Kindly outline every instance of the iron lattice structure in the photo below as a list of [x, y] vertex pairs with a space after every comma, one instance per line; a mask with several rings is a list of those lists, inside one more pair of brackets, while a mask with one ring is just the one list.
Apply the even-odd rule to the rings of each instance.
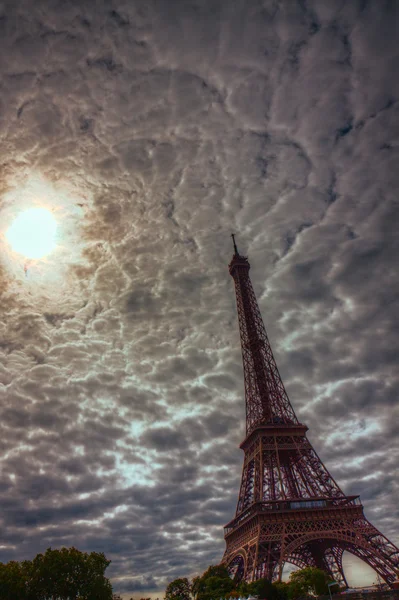
[[386, 583], [393, 584], [399, 569], [399, 550], [365, 518], [359, 496], [347, 496], [333, 479], [306, 437], [307, 427], [299, 422], [291, 405], [276, 364], [249, 276], [250, 265], [246, 257], [239, 255], [233, 236], [235, 252], [229, 266], [235, 285], [244, 372], [246, 409], [246, 437], [240, 446], [245, 454], [236, 515], [225, 527], [226, 550], [222, 561], [234, 577], [251, 581], [266, 577], [271, 581], [281, 580], [284, 563], [289, 562], [299, 567], [314, 566], [327, 570], [338, 583], [347, 586], [342, 563], [342, 555], [345, 550], [360, 558], [372, 567]]

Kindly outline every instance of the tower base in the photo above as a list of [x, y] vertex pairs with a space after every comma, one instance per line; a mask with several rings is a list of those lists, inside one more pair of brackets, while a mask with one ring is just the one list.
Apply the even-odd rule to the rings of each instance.
[[332, 500], [323, 498], [293, 501], [257, 502], [237, 516], [225, 527], [226, 550], [222, 561], [228, 568], [232, 576], [239, 580], [253, 581], [263, 578], [280, 582], [284, 565], [287, 562], [302, 568], [312, 566], [320, 568], [328, 572], [334, 580], [342, 586], [347, 586], [342, 564], [342, 555], [345, 550], [360, 558], [378, 573], [382, 579], [392, 587], [396, 578], [399, 567], [399, 550], [365, 518], [362, 506], [358, 497], [346, 497]]

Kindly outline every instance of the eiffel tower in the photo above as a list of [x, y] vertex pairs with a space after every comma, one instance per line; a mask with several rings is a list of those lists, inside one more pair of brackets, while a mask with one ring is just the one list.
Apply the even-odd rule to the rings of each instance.
[[281, 581], [283, 566], [287, 562], [300, 567], [313, 566], [327, 571], [337, 583], [347, 587], [342, 561], [343, 552], [347, 551], [363, 560], [378, 573], [381, 579], [392, 586], [399, 569], [399, 550], [365, 518], [359, 496], [347, 496], [335, 481], [316, 453], [306, 436], [307, 426], [299, 422], [288, 397], [276, 364], [249, 276], [250, 265], [246, 257], [239, 254], [233, 234], [234, 254], [229, 265], [229, 272], [234, 279], [244, 371], [246, 411], [246, 436], [241, 445], [245, 455], [236, 515], [225, 527], [226, 550], [222, 561], [236, 580], [253, 581], [264, 577], [272, 581]]

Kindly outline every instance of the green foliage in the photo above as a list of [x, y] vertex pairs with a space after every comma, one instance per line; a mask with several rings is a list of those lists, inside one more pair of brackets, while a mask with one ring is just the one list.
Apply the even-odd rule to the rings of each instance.
[[[328, 593], [328, 584], [331, 580], [330, 576], [322, 570], [311, 567], [296, 571], [291, 574], [289, 582], [272, 583], [266, 579], [262, 579], [249, 583], [245, 581], [237, 582], [230, 578], [228, 571], [225, 565], [210, 566], [201, 576], [194, 577], [191, 587], [191, 593], [195, 600], [217, 600], [253, 596], [257, 596], [260, 600], [264, 599], [271, 600], [296, 600], [307, 595], [319, 595]], [[188, 581], [179, 579], [168, 585], [165, 600], [189, 600], [190, 594]], [[185, 586], [188, 594], [184, 595], [179, 593], [180, 582], [188, 582]]]
[[27, 571], [23, 563], [20, 563], [13, 561], [6, 564], [0, 563], [0, 598], [4, 600], [25, 600], [26, 596], [27, 578]]
[[258, 596], [258, 598], [263, 599], [267, 598], [267, 600], [279, 600], [279, 596], [275, 589], [274, 585], [269, 580], [265, 579], [260, 579], [253, 582], [248, 585], [249, 589], [249, 594], [253, 596]]
[[290, 599], [294, 600], [308, 594], [315, 595], [328, 594], [328, 583], [331, 581], [331, 577], [324, 571], [314, 567], [308, 567], [303, 569], [296, 571], [291, 574], [288, 587], [289, 591], [288, 595]]
[[288, 600], [289, 596], [289, 584], [285, 582], [277, 582], [273, 584], [275, 591], [276, 591], [278, 600]]
[[50, 548], [43, 554], [39, 554], [31, 561], [0, 563], [0, 599], [7, 600], [112, 600], [112, 588], [110, 582], [104, 575], [105, 570], [110, 563], [105, 557], [103, 553], [83, 553], [74, 548], [63, 548], [55, 551]]
[[191, 585], [187, 578], [181, 578], [175, 580], [168, 584], [165, 594], [165, 600], [190, 600], [191, 590]]
[[194, 578], [192, 586], [192, 594], [196, 600], [218, 600], [221, 598], [228, 598], [235, 588], [235, 583], [230, 577], [227, 569], [225, 565], [219, 565], [215, 566], [211, 566], [204, 572], [202, 576]]
[[288, 600], [288, 591], [287, 584], [283, 583], [272, 583], [267, 579], [260, 579], [250, 583], [245, 582], [240, 582], [237, 588], [241, 596], [245, 597], [252, 596], [258, 596], [259, 599], [276, 600]]
[[225, 598], [233, 598], [253, 596], [258, 596], [260, 599], [265, 598], [268, 600], [286, 600], [287, 596], [266, 579], [261, 579], [250, 583], [243, 581], [237, 583], [230, 578], [227, 568], [223, 565], [211, 566], [201, 576], [194, 578], [192, 586], [192, 594], [196, 600], [218, 600]]
[[250, 584], [243, 580], [244, 581], [239, 582], [236, 588], [236, 590], [241, 597], [248, 597], [250, 594], [249, 588], [250, 590]]

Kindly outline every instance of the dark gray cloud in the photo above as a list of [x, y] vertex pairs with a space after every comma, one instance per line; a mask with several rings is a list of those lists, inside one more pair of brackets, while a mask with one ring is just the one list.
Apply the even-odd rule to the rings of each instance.
[[[239, 248], [250, 256], [252, 278], [276, 357], [296, 412], [310, 426], [310, 438], [329, 469], [348, 493], [361, 493], [368, 517], [398, 544], [398, 376], [398, 176], [399, 92], [396, 28], [399, 10], [395, 2], [246, 1], [89, 0], [76, 2], [19, 0], [0, 3], [0, 118], [1, 122], [0, 193], [0, 445], [2, 452], [0, 561], [30, 557], [49, 546], [74, 545], [84, 550], [102, 550], [113, 560], [109, 575], [121, 593], [159, 593], [173, 577], [193, 575], [220, 560], [224, 548], [222, 527], [234, 514], [243, 457], [237, 447], [244, 434], [243, 380], [232, 282], [226, 269], [231, 253], [229, 232], [238, 231]], [[58, 248], [44, 260], [29, 262], [9, 249], [4, 234], [17, 213], [39, 201], [52, 210], [59, 224]]]

